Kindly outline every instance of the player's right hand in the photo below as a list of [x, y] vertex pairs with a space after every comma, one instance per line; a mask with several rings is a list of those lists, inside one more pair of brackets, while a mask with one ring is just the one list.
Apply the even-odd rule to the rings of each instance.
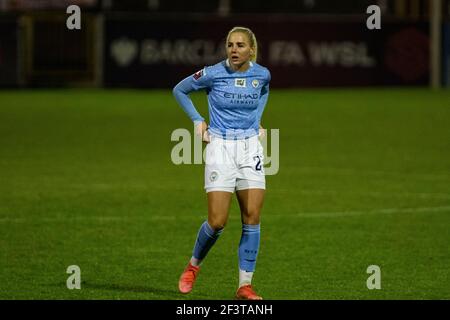
[[202, 137], [202, 141], [207, 142], [209, 143], [210, 141], [209, 133], [207, 132], [208, 126], [206, 122], [204, 120], [203, 122], [197, 125], [196, 128], [196, 135]]

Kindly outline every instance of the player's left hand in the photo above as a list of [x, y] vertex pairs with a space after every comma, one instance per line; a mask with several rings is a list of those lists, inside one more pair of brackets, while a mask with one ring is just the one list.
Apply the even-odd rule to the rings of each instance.
[[266, 136], [266, 132], [267, 130], [265, 129], [260, 125], [259, 131], [259, 135], [258, 136], [260, 140], [264, 139]]
[[205, 142], [209, 143], [210, 141], [210, 136], [207, 130], [205, 130], [203, 134], [202, 140]]

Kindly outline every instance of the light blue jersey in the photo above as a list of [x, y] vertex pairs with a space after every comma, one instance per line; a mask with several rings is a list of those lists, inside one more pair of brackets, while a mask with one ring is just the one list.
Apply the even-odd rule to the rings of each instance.
[[205, 119], [199, 114], [189, 97], [190, 92], [205, 89], [207, 94], [210, 119], [208, 131], [211, 135], [219, 136], [226, 139], [238, 139], [247, 138], [258, 134], [260, 121], [268, 98], [271, 75], [268, 69], [254, 62], [250, 62], [249, 69], [243, 72], [236, 72], [231, 69], [227, 59], [212, 66], [208, 66], [178, 83], [173, 90], [174, 95], [177, 101], [195, 124], [201, 123]]

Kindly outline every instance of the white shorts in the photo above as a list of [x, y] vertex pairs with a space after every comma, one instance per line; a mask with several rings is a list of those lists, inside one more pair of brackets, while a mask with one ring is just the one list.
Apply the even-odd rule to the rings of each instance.
[[206, 192], [217, 191], [224, 191], [233, 193], [235, 191], [246, 189], [265, 189], [265, 180], [263, 148], [259, 140], [257, 135], [250, 138], [235, 140], [227, 140], [214, 136], [210, 136], [211, 141], [206, 145], [205, 170], [205, 186]]

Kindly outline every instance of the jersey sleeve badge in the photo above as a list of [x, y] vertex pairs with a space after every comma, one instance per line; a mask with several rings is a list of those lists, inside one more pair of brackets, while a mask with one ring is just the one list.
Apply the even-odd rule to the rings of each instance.
[[193, 77], [196, 81], [197, 80], [201, 77], [202, 77], [204, 73], [203, 70], [204, 69], [200, 70], [193, 75]]

